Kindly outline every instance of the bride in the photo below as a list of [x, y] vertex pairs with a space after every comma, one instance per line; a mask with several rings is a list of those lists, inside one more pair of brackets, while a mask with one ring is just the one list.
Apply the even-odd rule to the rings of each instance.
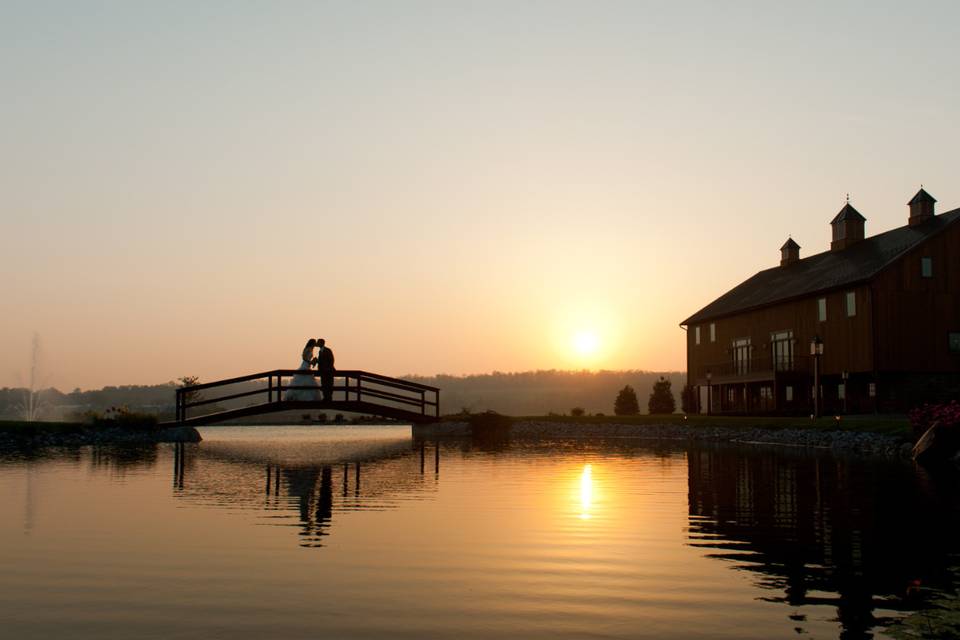
[[297, 401], [315, 401], [320, 399], [318, 384], [311, 368], [316, 361], [313, 355], [317, 340], [310, 338], [302, 351], [302, 362], [298, 369], [299, 372], [290, 379], [288, 386], [295, 387], [310, 387], [308, 388], [296, 388], [287, 390], [284, 394], [284, 400]]

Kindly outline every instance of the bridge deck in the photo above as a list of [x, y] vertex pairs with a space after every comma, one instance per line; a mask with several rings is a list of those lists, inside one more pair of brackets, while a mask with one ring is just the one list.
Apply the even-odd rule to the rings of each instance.
[[[178, 388], [176, 394], [176, 423], [186, 425], [203, 425], [244, 417], [292, 410], [309, 411], [319, 410], [360, 413], [416, 423], [436, 422], [440, 414], [438, 388], [358, 370], [335, 371], [330, 401], [321, 401], [318, 385], [292, 385], [291, 378], [308, 373], [300, 370], [274, 370], [224, 380]], [[213, 409], [206, 413], [196, 414], [199, 407]], [[320, 377], [316, 371], [310, 371], [314, 378]]]

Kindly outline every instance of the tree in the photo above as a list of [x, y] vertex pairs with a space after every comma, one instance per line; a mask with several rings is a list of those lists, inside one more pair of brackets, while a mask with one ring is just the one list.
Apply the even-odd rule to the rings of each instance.
[[691, 384], [686, 384], [681, 393], [681, 405], [683, 413], [697, 413], [697, 401], [695, 388]]
[[614, 413], [617, 415], [635, 415], [639, 413], [639, 405], [636, 393], [630, 385], [626, 385], [618, 394], [614, 406]]
[[572, 417], [583, 417], [585, 414], [585, 409], [581, 407], [575, 407], [571, 409], [570, 413]]
[[650, 395], [648, 403], [648, 410], [650, 414], [672, 414], [675, 410], [675, 400], [671, 390], [671, 382], [662, 376], [654, 383], [653, 390]]
[[[184, 376], [177, 379], [181, 388], [194, 386], [195, 385], [200, 384], [200, 378], [197, 376]], [[188, 404], [202, 400], [202, 393], [199, 391], [186, 391], [183, 395], [184, 402]]]

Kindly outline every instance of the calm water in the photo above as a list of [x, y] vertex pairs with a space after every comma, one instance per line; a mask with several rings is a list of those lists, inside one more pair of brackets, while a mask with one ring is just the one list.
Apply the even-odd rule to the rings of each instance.
[[957, 632], [955, 586], [960, 583], [960, 512], [956, 477], [930, 477], [907, 464], [844, 459], [784, 449], [666, 448], [636, 441], [514, 445], [414, 442], [407, 428], [356, 427], [268, 428], [208, 428], [200, 445], [66, 450], [33, 457], [0, 456], [0, 618], [3, 637], [178, 638], [589, 638], [863, 638], [887, 635], [942, 637]]

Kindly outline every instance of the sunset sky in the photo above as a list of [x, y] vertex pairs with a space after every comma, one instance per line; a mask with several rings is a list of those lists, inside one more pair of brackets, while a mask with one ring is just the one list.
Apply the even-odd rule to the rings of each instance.
[[193, 374], [207, 380], [297, 364], [305, 338], [326, 336], [341, 366], [395, 375], [578, 368], [684, 369], [683, 319], [749, 275], [778, 263], [780, 245], [792, 234], [805, 257], [829, 248], [829, 222], [849, 195], [872, 235], [907, 223], [907, 202], [922, 184], [938, 201], [938, 213], [960, 206], [956, 150], [960, 144], [960, 3], [871, 3], [562, 2], [29, 2], [0, 4], [0, 177], [0, 270], [0, 388], [24, 381], [34, 332], [42, 339], [44, 382], [65, 390], [116, 384], [153, 384]]

